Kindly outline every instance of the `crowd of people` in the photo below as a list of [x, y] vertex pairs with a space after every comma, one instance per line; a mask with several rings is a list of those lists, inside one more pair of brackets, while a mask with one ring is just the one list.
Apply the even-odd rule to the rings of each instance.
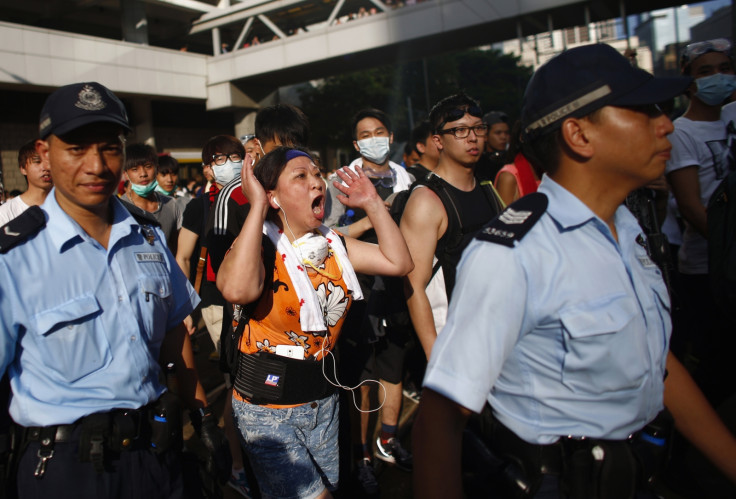
[[[410, 134], [401, 165], [390, 160], [395, 131], [388, 113], [375, 108], [356, 109], [349, 126], [357, 159], [328, 175], [311, 149], [309, 119], [298, 107], [281, 103], [258, 110], [252, 135], [216, 135], [202, 145], [202, 186], [179, 180], [179, 163], [147, 144], [125, 142], [130, 126], [122, 101], [98, 82], [70, 84], [51, 93], [41, 111], [38, 136], [19, 149], [18, 160], [28, 190], [0, 206], [0, 363], [8, 415], [0, 414], [0, 478], [7, 497], [197, 497], [220, 490], [192, 477], [182, 457], [182, 405], [204, 447], [203, 473], [247, 498], [378, 497], [375, 458], [412, 474], [415, 497], [653, 498], [684, 437], [721, 471], [727, 485], [695, 484], [697, 495], [733, 493], [736, 482], [736, 438], [714, 409], [733, 402], [736, 392], [728, 361], [734, 345], [734, 317], [712, 284], [720, 279], [709, 268], [718, 231], [735, 232], [736, 226], [721, 227], [707, 208], [720, 184], [736, 177], [733, 144], [736, 85], [730, 42], [721, 39], [689, 44], [682, 53], [682, 78], [655, 78], [604, 43], [567, 50], [538, 69], [529, 82], [516, 124], [502, 111], [483, 112], [479, 102], [462, 93], [441, 98]], [[198, 379], [191, 344], [201, 318], [228, 386], [222, 429]], [[409, 445], [398, 424], [408, 391], [420, 402]], [[665, 110], [680, 94], [688, 98], [686, 112], [673, 123]], [[370, 414], [375, 413], [381, 429], [374, 434]]]

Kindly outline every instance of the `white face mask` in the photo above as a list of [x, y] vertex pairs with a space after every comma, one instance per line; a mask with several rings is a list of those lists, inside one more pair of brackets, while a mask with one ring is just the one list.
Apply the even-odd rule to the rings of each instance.
[[228, 159], [223, 165], [212, 165], [213, 174], [215, 178], [215, 182], [223, 186], [236, 178], [239, 178], [242, 170], [243, 162], [242, 160], [238, 162], [234, 162]]
[[390, 144], [389, 143], [389, 137], [372, 137], [366, 139], [358, 140], [357, 142], [361, 156], [371, 162], [380, 165], [384, 164], [389, 155]]
[[313, 232], [309, 232], [293, 242], [292, 246], [298, 250], [304, 264], [316, 269], [323, 264], [328, 255], [329, 249], [327, 240], [323, 235]]

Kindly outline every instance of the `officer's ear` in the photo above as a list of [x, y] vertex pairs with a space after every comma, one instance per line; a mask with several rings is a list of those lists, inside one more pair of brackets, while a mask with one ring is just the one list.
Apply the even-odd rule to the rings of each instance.
[[594, 150], [593, 144], [591, 141], [591, 134], [594, 133], [593, 125], [590, 120], [585, 117], [583, 118], [568, 118], [564, 120], [561, 129], [561, 137], [564, 144], [570, 152], [582, 158], [588, 159], [592, 157]]
[[35, 149], [37, 154], [41, 157], [42, 161], [48, 163], [49, 159], [48, 157], [49, 149], [49, 144], [48, 140], [51, 140], [52, 136], [48, 138], [50, 139], [46, 140], [37, 139], [34, 144]]

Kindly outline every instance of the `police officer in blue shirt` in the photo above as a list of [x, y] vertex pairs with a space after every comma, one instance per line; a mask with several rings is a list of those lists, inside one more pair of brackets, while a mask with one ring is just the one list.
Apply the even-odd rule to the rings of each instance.
[[147, 221], [134, 219], [114, 196], [124, 161], [125, 133], [130, 130], [124, 105], [110, 90], [96, 82], [63, 86], [48, 97], [41, 112], [39, 154], [48, 159], [55, 186], [42, 206], [33, 208], [0, 229], [0, 372], [8, 374], [12, 391], [8, 410], [18, 429], [17, 485], [19, 497], [147, 497], [178, 497], [182, 495], [181, 467], [177, 452], [181, 447], [181, 419], [175, 403], [162, 382], [162, 367], [171, 364], [177, 370], [179, 390], [185, 403], [193, 410], [207, 446], [220, 450], [214, 417], [206, 405], [205, 393], [197, 377], [188, 336], [182, 321], [200, 301], [167, 248], [161, 230]]
[[668, 431], [667, 418], [659, 413], [667, 406], [679, 430], [701, 448], [732, 480], [736, 481], [736, 441], [702, 397], [682, 365], [667, 351], [671, 326], [668, 295], [659, 270], [646, 251], [646, 240], [636, 220], [622, 204], [628, 193], [661, 176], [671, 148], [667, 136], [674, 126], [655, 104], [682, 93], [689, 79], [659, 79], [633, 66], [612, 47], [600, 44], [569, 50], [551, 60], [534, 74], [526, 90], [522, 118], [528, 155], [547, 171], [537, 193], [520, 199], [482, 230], [463, 255], [445, 329], [434, 346], [424, 382], [425, 388], [414, 429], [415, 493], [418, 498], [461, 497], [461, 435], [470, 413], [482, 413], [481, 424], [493, 452], [502, 460], [488, 492], [503, 497], [633, 498], [656, 469]]

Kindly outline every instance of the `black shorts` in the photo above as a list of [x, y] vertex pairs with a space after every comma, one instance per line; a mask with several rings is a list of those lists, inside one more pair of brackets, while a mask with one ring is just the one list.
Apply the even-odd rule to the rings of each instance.
[[398, 384], [403, 380], [404, 366], [404, 361], [408, 353], [415, 344], [413, 330], [403, 328], [387, 328], [384, 336], [379, 337], [378, 341], [373, 346], [372, 354], [365, 364], [361, 377], [361, 381], [368, 379], [380, 379], [393, 384]]

